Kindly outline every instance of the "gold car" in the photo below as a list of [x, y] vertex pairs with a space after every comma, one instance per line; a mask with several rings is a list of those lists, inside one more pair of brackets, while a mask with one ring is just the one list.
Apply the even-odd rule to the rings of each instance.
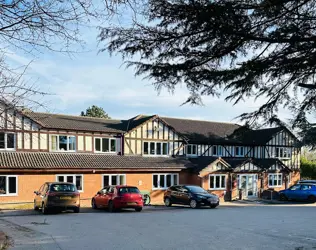
[[76, 187], [73, 183], [57, 182], [47, 182], [42, 185], [38, 191], [33, 191], [36, 195], [34, 199], [34, 210], [38, 210], [41, 208], [42, 214], [46, 214], [53, 210], [63, 211], [64, 210], [72, 210], [76, 213], [79, 213], [80, 209], [80, 194]]

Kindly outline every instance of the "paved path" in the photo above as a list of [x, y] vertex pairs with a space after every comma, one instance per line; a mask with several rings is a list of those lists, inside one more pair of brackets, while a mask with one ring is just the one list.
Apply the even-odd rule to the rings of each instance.
[[178, 207], [174, 208], [161, 209], [146, 208], [140, 213], [129, 211], [118, 213], [110, 213], [103, 211], [95, 211], [91, 209], [84, 209], [81, 214], [65, 213], [44, 216], [38, 213], [18, 216], [5, 216], [0, 219], [0, 229], [4, 231], [15, 240], [12, 249], [37, 249], [54, 250], [91, 249], [95, 250], [112, 249], [127, 250], [138, 249], [222, 249], [288, 249], [299, 250], [316, 248], [316, 208], [309, 206], [223, 206], [216, 209], [203, 208], [194, 210], [189, 208]]

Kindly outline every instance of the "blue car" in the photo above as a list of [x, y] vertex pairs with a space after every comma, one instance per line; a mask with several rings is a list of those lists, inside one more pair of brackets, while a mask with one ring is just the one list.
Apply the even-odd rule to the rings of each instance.
[[314, 203], [316, 202], [316, 184], [314, 183], [302, 183], [291, 186], [290, 188], [283, 190], [279, 192], [279, 196], [280, 200], [286, 201], [287, 200], [293, 200], [308, 201]]

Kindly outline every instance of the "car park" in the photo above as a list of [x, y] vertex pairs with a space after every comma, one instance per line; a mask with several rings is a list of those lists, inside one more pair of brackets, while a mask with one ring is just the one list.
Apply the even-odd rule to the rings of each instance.
[[196, 208], [202, 206], [209, 206], [212, 208], [216, 208], [219, 204], [219, 199], [217, 195], [209, 193], [204, 189], [198, 186], [188, 185], [174, 185], [176, 186], [172, 186], [165, 191], [164, 196], [164, 202], [167, 207], [171, 206], [174, 204], [188, 205], [192, 208]]
[[47, 182], [42, 185], [38, 191], [34, 191], [35, 195], [34, 202], [34, 210], [38, 210], [41, 209], [42, 213], [45, 214], [54, 211], [72, 210], [76, 213], [80, 213], [80, 194], [77, 189], [73, 183], [55, 182]]
[[111, 212], [119, 210], [123, 208], [132, 208], [138, 212], [142, 211], [143, 205], [143, 198], [138, 188], [133, 186], [120, 185], [116, 186], [109, 186], [105, 187], [99, 191], [97, 193], [91, 200], [92, 208], [96, 209], [101, 208], [107, 208]]
[[291, 186], [290, 188], [283, 190], [282, 189], [279, 193], [279, 199], [284, 201], [289, 200], [295, 200], [302, 201], [306, 200], [310, 202], [316, 202], [316, 183], [302, 183]]

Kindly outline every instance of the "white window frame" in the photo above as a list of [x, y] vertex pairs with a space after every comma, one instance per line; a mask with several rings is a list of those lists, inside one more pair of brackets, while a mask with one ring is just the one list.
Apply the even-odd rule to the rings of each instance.
[[[6, 187], [7, 193], [5, 194], [0, 194], [0, 196], [18, 196], [18, 176], [16, 175], [0, 175], [2, 177], [6, 177]], [[8, 181], [10, 177], [15, 177], [16, 179], [16, 193], [8, 193], [9, 189], [9, 181]]]
[[[209, 190], [226, 190], [227, 175], [225, 174], [209, 174]], [[220, 188], [215, 188], [216, 182], [216, 177], [219, 177], [220, 179]], [[210, 187], [210, 183], [211, 177], [214, 177], [213, 186], [214, 187]], [[220, 178], [224, 176], [225, 178], [224, 183], [224, 187], [222, 187], [222, 178]]]
[[[268, 175], [268, 185], [269, 189], [271, 186], [271, 188], [278, 187], [282, 187], [283, 185], [283, 174], [281, 173], [269, 173]], [[270, 185], [270, 181], [269, 180], [270, 180], [270, 176], [273, 176], [272, 181], [272, 183], [274, 183], [274, 179], [276, 177], [274, 177], [275, 175], [280, 176], [281, 176], [281, 185], [273, 185], [275, 184]], [[278, 182], [278, 177], [277, 179], [277, 184]]]
[[[15, 151], [16, 149], [16, 133], [12, 132], [0, 132], [4, 134], [4, 142], [5, 146], [4, 148], [0, 148], [0, 151]], [[14, 136], [14, 147], [12, 148], [7, 148], [7, 135], [9, 134], [13, 134]]]
[[[152, 175], [152, 190], [165, 190], [169, 188], [168, 186], [167, 188], [167, 175], [171, 175], [171, 186], [175, 185], [179, 185], [180, 184], [179, 177], [179, 173], [155, 173], [153, 174]], [[165, 183], [164, 187], [160, 187], [160, 176], [164, 176], [164, 183]], [[157, 178], [157, 183], [158, 187], [154, 187], [154, 176], [157, 175], [158, 179]], [[174, 184], [174, 176], [177, 176], [177, 184]]]
[[[59, 182], [58, 177], [63, 176], [65, 181], [66, 179], [67, 181], [67, 176], [72, 176], [73, 178], [73, 183], [76, 187], [76, 176], [81, 176], [82, 182], [82, 189], [77, 191], [81, 192], [80, 193], [84, 192], [84, 178], [83, 174], [58, 174], [60, 175], [56, 175], [56, 182]], [[65, 183], [67, 183], [66, 181]]]
[[[155, 156], [164, 157], [169, 156], [169, 143], [164, 141], [143, 141], [143, 148], [142, 152], [143, 156]], [[155, 145], [155, 146], [154, 150], [155, 154], [151, 154], [150, 149], [150, 143], [154, 143]], [[161, 143], [161, 154], [156, 154], [157, 150], [157, 143]], [[167, 146], [167, 154], [163, 154], [163, 146], [164, 142]], [[148, 143], [148, 154], [145, 154], [144, 149], [145, 142], [146, 143]]]
[[104, 176], [108, 176], [109, 178], [109, 185], [107, 186], [112, 186], [112, 176], [116, 176], [117, 182], [118, 183], [119, 183], [120, 177], [120, 176], [124, 176], [124, 183], [122, 184], [121, 183], [116, 185], [120, 185], [126, 185], [127, 181], [126, 180], [126, 174], [102, 174], [101, 176], [102, 190], [104, 187]]
[[[189, 156], [197, 156], [198, 154], [198, 145], [194, 144], [188, 144], [186, 147], [186, 155]], [[188, 148], [191, 147], [191, 154], [188, 153]], [[196, 151], [195, 155], [193, 152], [193, 148], [195, 148], [195, 153]]]
[[[213, 145], [212, 148], [212, 156], [222, 156], [223, 154], [223, 146], [219, 145]], [[213, 154], [214, 150], [213, 152], [213, 147], [216, 147], [216, 154]], [[219, 154], [219, 148], [221, 148], [221, 154]]]
[[[95, 153], [106, 154], [112, 154], [117, 152], [117, 138], [100, 137], [94, 137], [94, 151]], [[102, 139], [108, 139], [109, 141], [109, 152], [103, 152], [102, 149]], [[97, 151], [96, 148], [96, 139], [100, 139], [100, 147], [101, 151]], [[111, 142], [112, 140], [115, 141], [115, 151], [111, 151]]]
[[[245, 147], [243, 146], [235, 146], [235, 156], [242, 157], [245, 155]], [[239, 154], [237, 154], [237, 148], [239, 148]], [[242, 154], [240, 154], [241, 148], [242, 150]]]
[[[274, 150], [274, 154], [276, 158], [283, 159], [291, 159], [292, 155], [291, 157], [291, 152], [290, 148], [284, 147], [275, 147]], [[286, 151], [286, 157], [282, 156], [280, 156], [280, 150], [282, 150], [282, 152]], [[278, 151], [278, 155], [277, 153]]]
[[[78, 146], [77, 143], [77, 139], [76, 135], [70, 135], [64, 134], [66, 135], [60, 134], [53, 134], [51, 135], [50, 136], [50, 151], [55, 152], [76, 152]], [[62, 136], [66, 136], [67, 138], [67, 150], [60, 150], [59, 147], [59, 137]], [[75, 145], [75, 150], [69, 150], [69, 137], [74, 137], [76, 142]], [[58, 145], [56, 150], [53, 150], [52, 147], [52, 138], [53, 136], [57, 136], [57, 145]]]

